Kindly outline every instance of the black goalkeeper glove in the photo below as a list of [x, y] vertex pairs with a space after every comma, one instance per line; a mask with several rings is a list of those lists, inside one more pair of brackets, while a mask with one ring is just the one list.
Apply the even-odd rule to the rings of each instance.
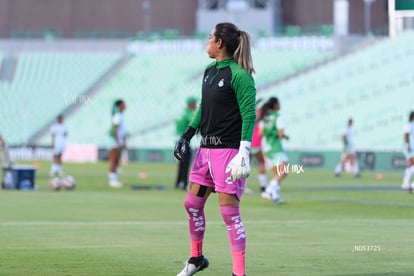
[[185, 155], [188, 151], [190, 147], [190, 141], [192, 138], [196, 133], [196, 129], [190, 126], [189, 125], [182, 136], [181, 136], [174, 149], [174, 155], [177, 160], [182, 161]]

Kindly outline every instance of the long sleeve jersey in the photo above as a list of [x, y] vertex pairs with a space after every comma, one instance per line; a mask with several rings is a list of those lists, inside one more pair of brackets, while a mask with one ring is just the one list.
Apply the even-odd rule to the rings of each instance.
[[202, 86], [202, 95], [201, 104], [196, 113], [190, 125], [190, 126], [200, 130], [201, 138], [201, 143], [200, 147], [209, 148], [239, 148], [240, 141], [251, 141], [256, 117], [255, 112], [256, 106], [255, 102], [256, 94], [256, 90], [254, 81], [252, 77], [246, 70], [242, 68], [232, 59], [225, 60], [212, 63], [205, 69]]

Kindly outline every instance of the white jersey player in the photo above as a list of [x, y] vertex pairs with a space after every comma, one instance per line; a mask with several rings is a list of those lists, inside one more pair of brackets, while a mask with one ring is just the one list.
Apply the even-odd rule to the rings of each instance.
[[118, 188], [122, 187], [122, 183], [118, 181], [117, 172], [120, 162], [122, 151], [126, 146], [127, 133], [127, 129], [125, 123], [124, 115], [123, 113], [126, 108], [126, 103], [121, 99], [114, 102], [112, 109], [111, 116], [111, 127], [109, 133], [109, 146], [108, 144], [109, 152], [109, 175], [108, 173], [109, 180], [109, 184], [111, 187]]
[[53, 159], [52, 165], [51, 166], [50, 175], [53, 176], [57, 175], [61, 176], [63, 175], [62, 166], [62, 155], [65, 149], [66, 145], [66, 137], [68, 133], [66, 127], [63, 122], [63, 115], [59, 115], [57, 118], [57, 122], [50, 127], [50, 132], [52, 137]]
[[356, 153], [354, 141], [354, 136], [353, 121], [351, 118], [348, 120], [348, 124], [342, 136], [342, 141], [344, 146], [340, 161], [336, 167], [335, 170], [335, 174], [336, 176], [340, 176], [340, 175], [344, 169], [348, 161], [350, 165], [352, 172], [355, 176], [355, 177], [359, 177], [360, 175], [358, 163], [356, 159]]

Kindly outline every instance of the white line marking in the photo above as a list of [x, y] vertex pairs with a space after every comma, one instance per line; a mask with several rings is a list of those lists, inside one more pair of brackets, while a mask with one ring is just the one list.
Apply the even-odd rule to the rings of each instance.
[[[88, 222], [74, 221], [5, 221], [0, 223], [0, 227], [15, 226], [142, 226], [165, 225], [187, 225], [187, 221], [92, 221]], [[353, 225], [358, 224], [363, 224], [382, 223], [385, 221], [390, 221], [402, 223], [405, 222], [414, 223], [413, 219], [333, 219], [331, 220], [328, 219], [324, 220], [264, 220], [254, 221], [244, 220], [244, 224], [253, 226], [258, 225], [302, 224], [306, 223], [311, 224], [345, 224], [352, 223]], [[208, 225], [224, 225], [224, 222], [220, 221], [208, 221]]]

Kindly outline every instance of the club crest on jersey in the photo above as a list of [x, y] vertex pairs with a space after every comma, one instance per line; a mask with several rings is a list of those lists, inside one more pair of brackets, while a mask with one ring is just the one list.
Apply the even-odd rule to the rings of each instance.
[[220, 87], [223, 87], [224, 85], [224, 79], [221, 79], [218, 83], [219, 88]]

